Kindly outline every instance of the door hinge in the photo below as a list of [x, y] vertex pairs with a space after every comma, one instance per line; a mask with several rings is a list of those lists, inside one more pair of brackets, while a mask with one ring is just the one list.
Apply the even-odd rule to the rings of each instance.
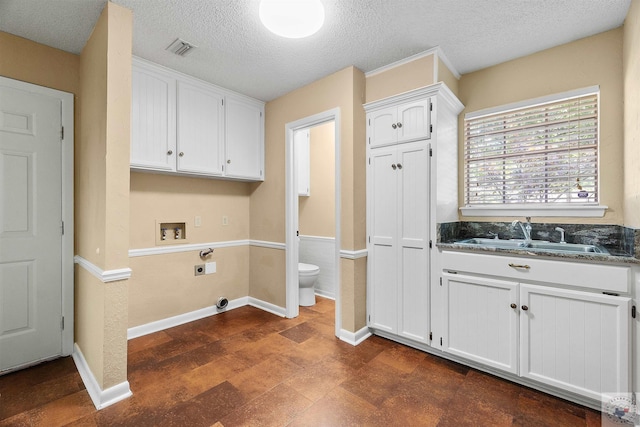
[[631, 310], [631, 314], [632, 318], [636, 319], [636, 307], [637, 306], [633, 305]]
[[222, 106], [224, 106], [224, 99], [221, 100]]
[[429, 334], [429, 340], [431, 341], [433, 339], [433, 335], [431, 331]]
[[432, 111], [433, 111], [433, 103], [430, 102], [429, 106], [429, 110]]
[[370, 236], [368, 236], [368, 237], [368, 241], [370, 244], [371, 240]]
[[61, 322], [61, 329], [64, 330], [65, 328], [65, 319], [66, 318], [62, 317]]
[[61, 226], [61, 234], [64, 235], [65, 229], [64, 225], [64, 221], [62, 221]]
[[370, 160], [371, 160], [369, 156], [368, 162], [370, 166], [371, 162]]
[[260, 117], [264, 116], [263, 115], [262, 111], [261, 113], [260, 111]]
[[261, 169], [260, 171], [260, 176], [264, 175], [263, 174], [263, 172]]
[[433, 131], [433, 125], [430, 125], [430, 133], [434, 132]]
[[429, 156], [432, 157], [433, 157], [433, 151], [431, 147], [429, 150]]
[[442, 347], [443, 343], [443, 339], [444, 338], [440, 337], [440, 344]]
[[222, 172], [224, 172], [224, 164], [221, 165]]
[[429, 240], [429, 248], [432, 248], [433, 246], [432, 240]]
[[369, 118], [368, 120], [368, 125], [372, 124], [371, 123], [371, 121]]
[[371, 317], [372, 316], [368, 315], [368, 321], [371, 322]]
[[443, 284], [442, 277], [440, 277], [439, 280], [440, 286], [444, 285]]
[[368, 141], [369, 146], [371, 142], [371, 138], [369, 136]]
[[64, 140], [64, 126], [62, 126], [61, 129], [61, 140]]

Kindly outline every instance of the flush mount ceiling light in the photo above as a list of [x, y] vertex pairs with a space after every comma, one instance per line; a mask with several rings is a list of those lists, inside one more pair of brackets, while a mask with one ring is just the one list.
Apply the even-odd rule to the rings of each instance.
[[324, 8], [320, 0], [261, 0], [259, 6], [259, 15], [260, 19], [267, 29], [280, 36], [288, 38], [300, 38], [307, 37], [317, 32], [322, 26], [324, 22]]

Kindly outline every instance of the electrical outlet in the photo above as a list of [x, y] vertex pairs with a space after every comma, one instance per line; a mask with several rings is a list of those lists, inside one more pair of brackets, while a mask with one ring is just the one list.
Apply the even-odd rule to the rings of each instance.
[[227, 226], [228, 224], [228, 218], [227, 216], [223, 216], [222, 219], [222, 224], [223, 226]]
[[200, 227], [201, 225], [201, 216], [195, 216], [194, 221], [194, 226], [196, 227]]
[[203, 264], [199, 264], [201, 265], [195, 265], [194, 270], [195, 276], [204, 275], [205, 273], [205, 265]]

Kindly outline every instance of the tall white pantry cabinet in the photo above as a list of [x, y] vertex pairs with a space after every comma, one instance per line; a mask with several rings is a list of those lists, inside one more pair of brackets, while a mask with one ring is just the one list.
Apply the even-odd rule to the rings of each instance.
[[368, 250], [367, 285], [367, 324], [375, 333], [402, 342], [430, 344], [430, 301], [431, 283], [438, 280], [438, 269], [433, 265], [438, 252], [434, 249], [438, 222], [458, 221], [457, 150], [457, 136], [458, 115], [464, 107], [444, 83], [438, 83], [364, 105], [367, 116], [367, 243]]

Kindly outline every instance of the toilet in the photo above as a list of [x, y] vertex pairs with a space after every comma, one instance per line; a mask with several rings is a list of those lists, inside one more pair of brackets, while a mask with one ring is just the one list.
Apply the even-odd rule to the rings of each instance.
[[318, 266], [312, 264], [300, 263], [298, 264], [299, 280], [299, 306], [313, 306], [315, 303], [314, 285], [319, 275], [320, 269]]

